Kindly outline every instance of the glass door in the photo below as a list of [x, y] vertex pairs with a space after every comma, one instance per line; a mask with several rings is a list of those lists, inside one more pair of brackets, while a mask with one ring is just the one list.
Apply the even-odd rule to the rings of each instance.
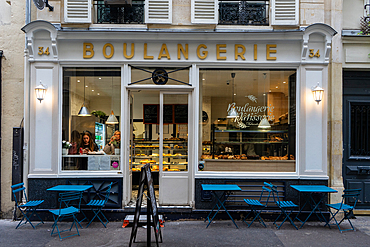
[[190, 186], [188, 162], [189, 160], [188, 144], [189, 134], [189, 93], [183, 93], [161, 92], [159, 110], [160, 114], [159, 121], [159, 149], [159, 201], [160, 205], [189, 205]]

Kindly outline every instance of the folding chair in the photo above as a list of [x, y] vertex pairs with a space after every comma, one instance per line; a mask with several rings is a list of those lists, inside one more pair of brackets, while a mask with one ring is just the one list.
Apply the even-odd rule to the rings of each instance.
[[[61, 240], [68, 237], [76, 236], [76, 235], [80, 236], [78, 229], [77, 223], [78, 223], [76, 216], [79, 212], [82, 196], [82, 192], [65, 192], [59, 194], [59, 209], [49, 210], [53, 215], [54, 221], [52, 232], [51, 231], [51, 236], [58, 233], [60, 240]], [[60, 222], [65, 219], [69, 219], [72, 218], [73, 220], [70, 228], [65, 230], [59, 230], [58, 222]], [[71, 231], [73, 226], [74, 224], [77, 232], [78, 233], [62, 237], [61, 238], [61, 233], [67, 231]], [[55, 228], [57, 231], [57, 233], [54, 232]], [[75, 206], [70, 206], [73, 204]]]
[[[272, 190], [264, 186], [263, 185], [262, 190], [259, 199], [260, 200], [252, 199], [244, 199], [244, 200], [248, 205], [250, 209], [250, 211], [245, 217], [243, 220], [248, 226], [249, 228], [255, 220], [258, 219], [261, 224], [265, 227], [267, 227], [266, 226], [263, 220], [260, 215], [263, 209], [265, 209], [268, 203]], [[253, 213], [254, 217], [250, 223], [246, 222], [246, 220], [251, 213], [252, 215]], [[267, 197], [263, 195], [266, 194], [268, 193], [268, 195], [266, 201], [261, 201]]]
[[[23, 216], [16, 228], [16, 229], [21, 225], [25, 224], [29, 222], [31, 226], [35, 229], [36, 226], [40, 224], [44, 224], [43, 220], [39, 216], [36, 211], [37, 207], [45, 201], [43, 200], [36, 200], [28, 201], [24, 185], [24, 183], [20, 183], [15, 185], [11, 186], [13, 195], [15, 200], [16, 207], [19, 209]], [[26, 203], [24, 204], [20, 204], [17, 199], [17, 195], [19, 191], [20, 192], [23, 191], [24, 196]], [[30, 217], [34, 216], [33, 215], [37, 216], [41, 222], [34, 226], [31, 221]], [[21, 222], [25, 219], [27, 220], [23, 223]]]
[[[328, 225], [330, 229], [330, 225], [335, 225], [333, 224], [329, 224], [332, 219], [334, 219], [335, 223], [340, 231], [341, 232], [346, 231], [355, 230], [351, 222], [349, 217], [351, 216], [356, 205], [361, 191], [361, 189], [347, 189], [343, 191], [342, 199], [341, 203], [330, 204], [326, 204], [326, 205], [329, 209], [329, 211], [331, 215], [331, 217], [325, 225], [325, 226]], [[340, 225], [346, 218], [351, 225], [351, 229], [342, 229], [341, 230]], [[342, 219], [341, 219], [339, 223], [335, 217], [340, 211], [342, 211], [344, 215]], [[345, 205], [345, 201], [349, 201], [351, 198], [353, 201], [353, 206], [346, 204]], [[333, 209], [334, 213], [330, 210], [331, 209]]]
[[[91, 209], [94, 214], [94, 216], [89, 223], [86, 228], [91, 224], [96, 217], [97, 217], [104, 226], [105, 227], [109, 222], [108, 220], [102, 212], [102, 208], [104, 207], [108, 200], [110, 195], [110, 191], [113, 183], [112, 181], [109, 186], [107, 188], [105, 192], [105, 196], [104, 199], [94, 200], [92, 200], [86, 205], [90, 206]], [[103, 222], [103, 221], [99, 216], [100, 213], [103, 218], [104, 218], [106, 222]], [[99, 195], [98, 195], [99, 197], [101, 196]]]
[[[281, 211], [281, 212], [274, 222], [273, 223], [279, 230], [286, 220], [287, 220], [298, 230], [297, 226], [294, 223], [290, 216], [295, 208], [298, 208], [298, 205], [295, 204], [291, 201], [282, 201], [280, 200], [278, 191], [276, 186], [270, 183], [266, 183], [265, 181], [265, 186], [272, 190], [272, 192], [275, 204], [278, 206]], [[276, 223], [280, 217], [281, 216], [285, 217], [281, 223], [280, 225], [276, 224]]]

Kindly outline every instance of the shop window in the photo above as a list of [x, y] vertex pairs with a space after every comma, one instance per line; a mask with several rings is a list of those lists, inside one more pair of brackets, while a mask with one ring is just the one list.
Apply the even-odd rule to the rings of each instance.
[[[62, 170], [82, 170], [95, 171], [120, 170], [120, 136], [121, 104], [121, 68], [63, 68], [63, 97], [62, 120], [62, 138], [63, 142], [62, 161]], [[85, 114], [81, 114], [83, 110]]]
[[207, 171], [229, 171], [252, 172], [295, 172], [296, 168], [295, 161], [296, 118], [295, 107], [295, 95], [296, 75], [294, 70], [220, 70], [202, 69], [200, 73], [200, 120], [200, 147], [199, 154], [201, 161], [198, 170]]

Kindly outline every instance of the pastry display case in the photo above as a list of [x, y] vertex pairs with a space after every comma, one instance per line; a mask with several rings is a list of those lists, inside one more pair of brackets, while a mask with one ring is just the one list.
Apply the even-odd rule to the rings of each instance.
[[144, 141], [140, 140], [134, 141], [134, 150], [132, 160], [132, 172], [139, 172], [142, 166], [149, 163], [153, 172], [159, 172], [159, 160], [161, 155], [163, 155], [163, 171], [187, 171], [188, 167], [188, 154], [187, 141], [183, 139], [177, 138], [174, 140], [164, 140], [163, 145], [163, 153], [161, 154], [159, 152], [159, 141]]

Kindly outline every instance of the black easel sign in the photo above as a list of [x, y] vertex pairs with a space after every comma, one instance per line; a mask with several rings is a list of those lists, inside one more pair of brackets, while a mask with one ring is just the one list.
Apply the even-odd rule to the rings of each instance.
[[[153, 226], [157, 245], [158, 247], [158, 236], [160, 237], [160, 241], [162, 244], [162, 237], [156, 201], [152, 177], [149, 163], [141, 168], [140, 180], [139, 185], [135, 211], [134, 218], [133, 226], [131, 234], [129, 246], [131, 246], [132, 242], [136, 243], [136, 239], [138, 224], [140, 216], [141, 206], [144, 193], [144, 187], [146, 187], [147, 195], [146, 193], [147, 201], [147, 246], [151, 246], [151, 226]], [[153, 222], [151, 222], [151, 217], [152, 219]]]

